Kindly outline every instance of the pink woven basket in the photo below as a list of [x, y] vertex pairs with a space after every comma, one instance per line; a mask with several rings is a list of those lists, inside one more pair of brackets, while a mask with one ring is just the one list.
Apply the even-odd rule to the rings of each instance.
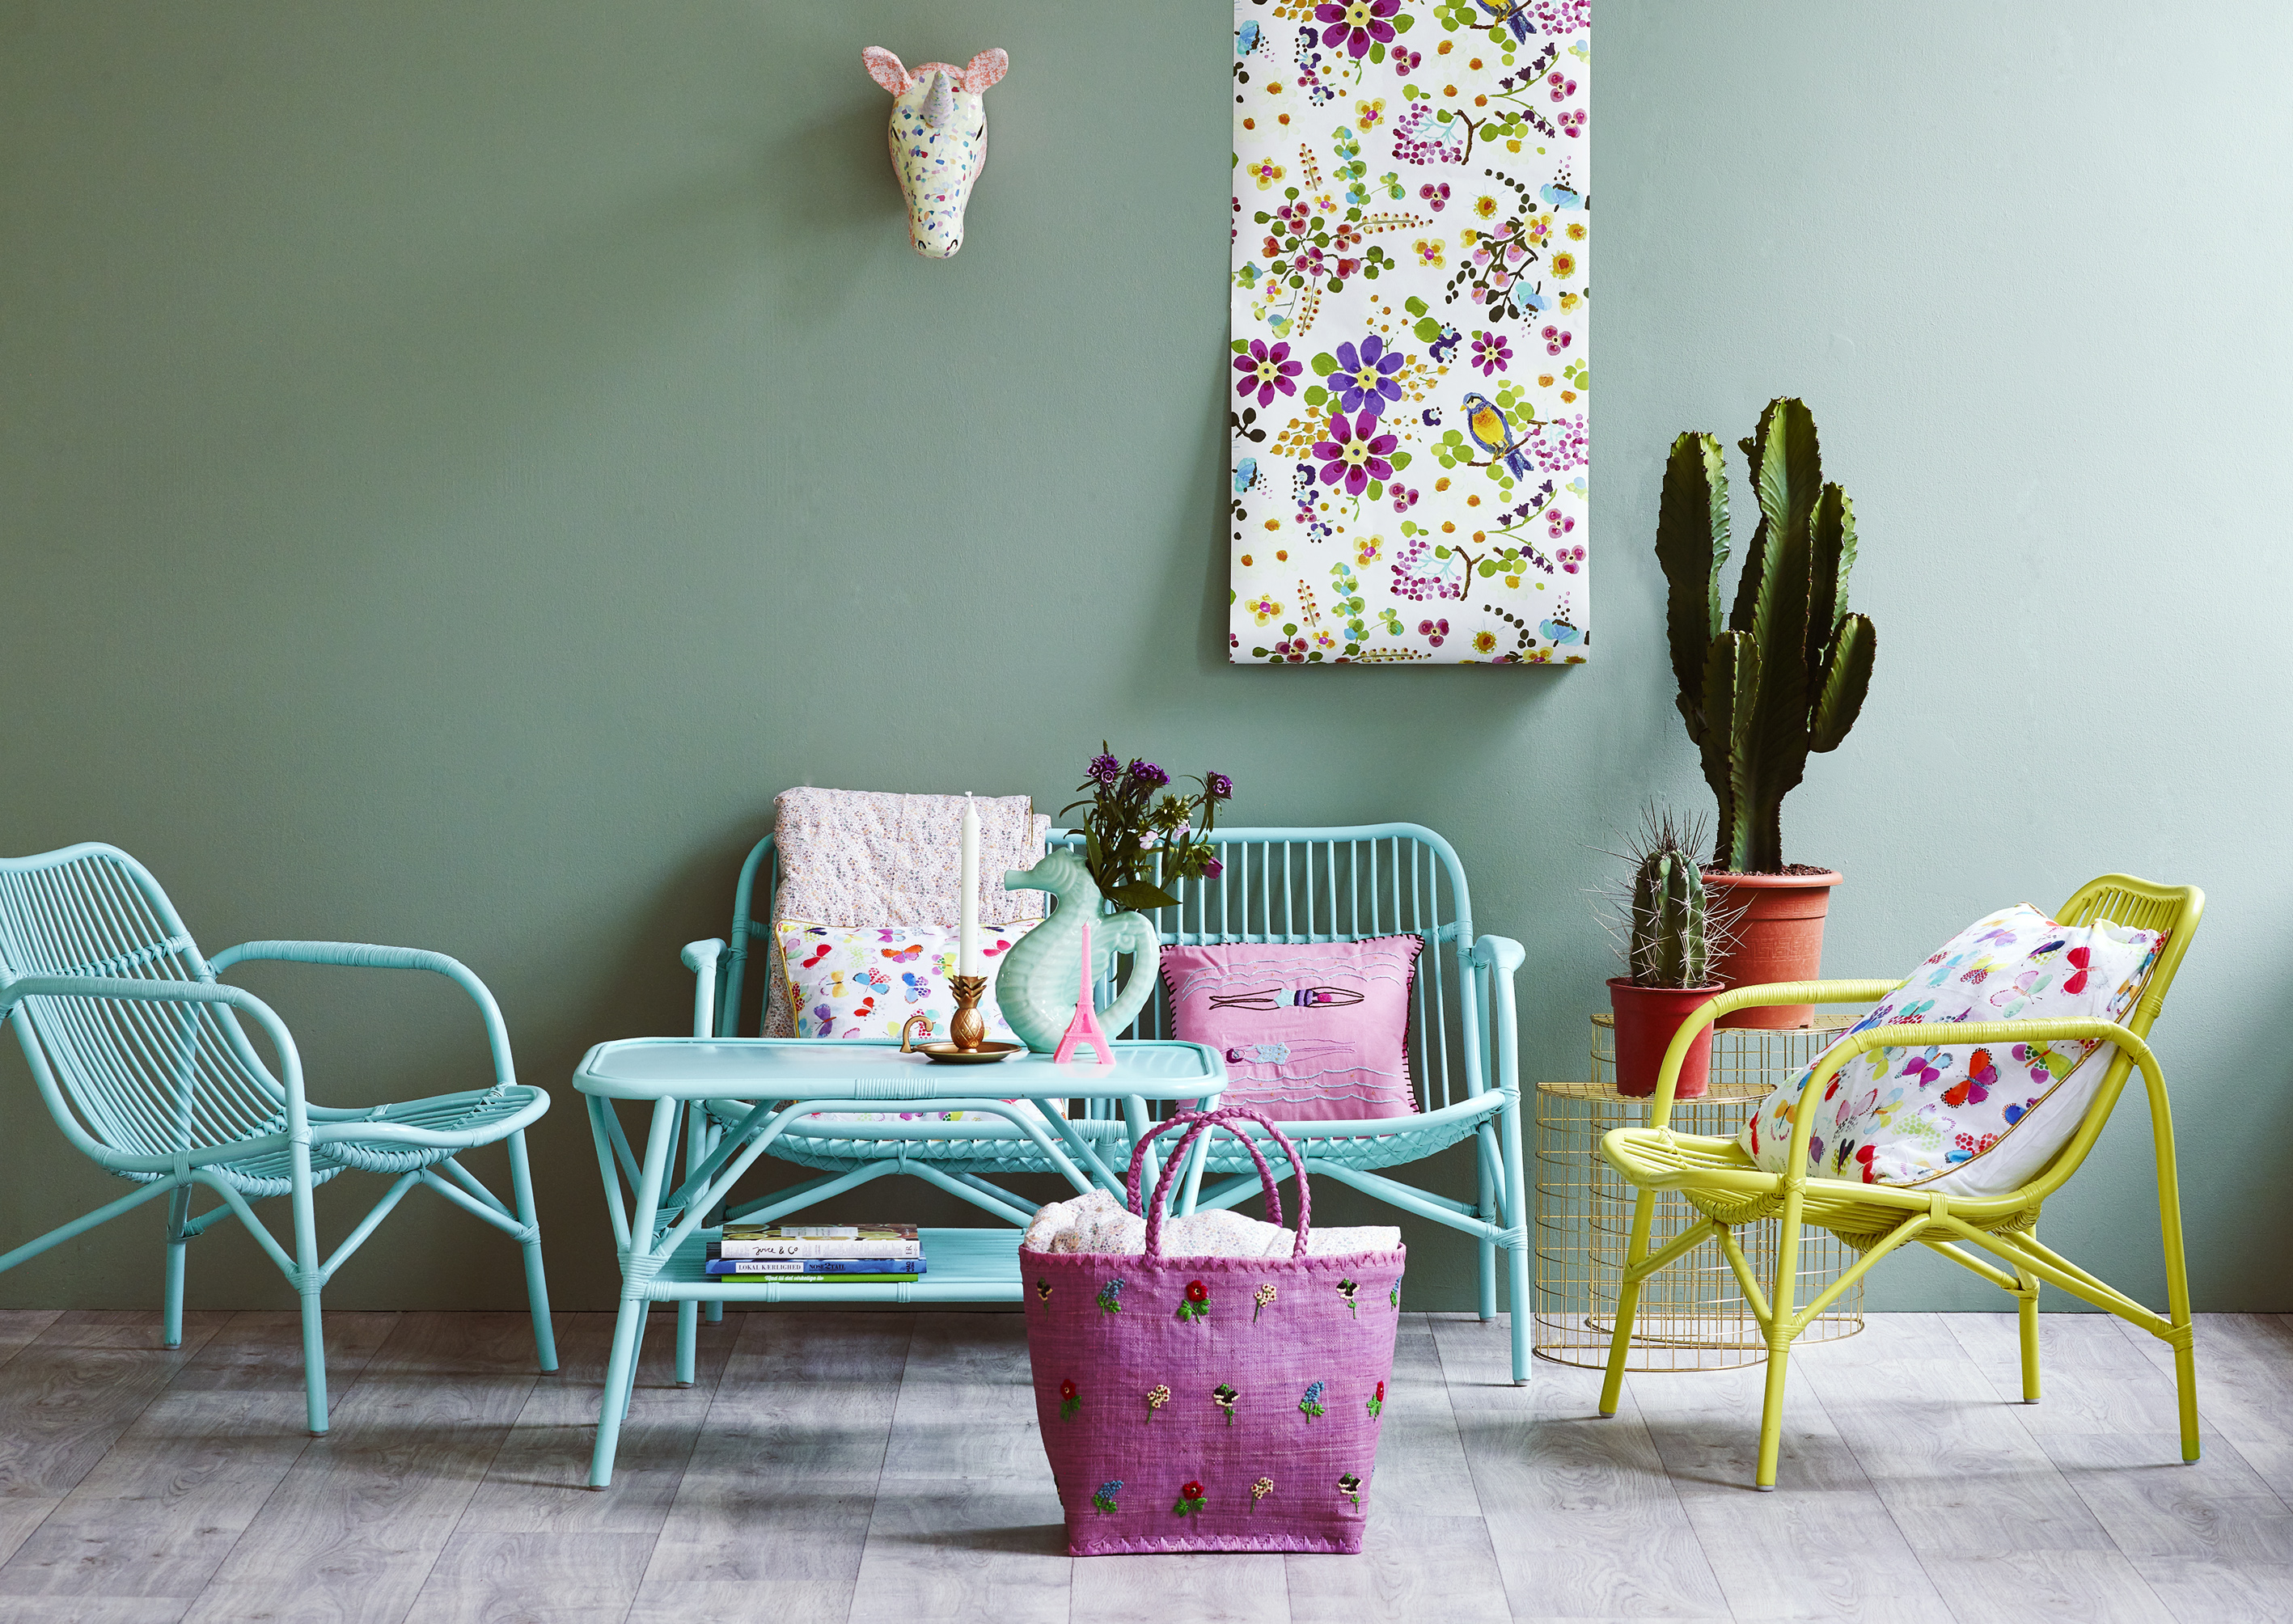
[[[1360, 1548], [1387, 1381], [1391, 1373], [1406, 1249], [1307, 1258], [1310, 1202], [1304, 1165], [1292, 1143], [1257, 1112], [1236, 1107], [1179, 1115], [1144, 1137], [1134, 1151], [1129, 1176], [1129, 1206], [1146, 1217], [1145, 1256], [1021, 1251], [1032, 1364], [1042, 1436], [1065, 1509], [1071, 1555], [1249, 1549], [1354, 1553]], [[1163, 1213], [1170, 1186], [1198, 1135], [1239, 1118], [1261, 1124], [1289, 1156], [1299, 1175], [1297, 1240], [1288, 1259], [1163, 1256]], [[1147, 1143], [1173, 1127], [1186, 1129], [1148, 1204], [1140, 1207], [1140, 1176]], [[1268, 1166], [1251, 1138], [1231, 1128], [1249, 1151], [1263, 1178], [1270, 1221], [1282, 1223], [1279, 1193]]]

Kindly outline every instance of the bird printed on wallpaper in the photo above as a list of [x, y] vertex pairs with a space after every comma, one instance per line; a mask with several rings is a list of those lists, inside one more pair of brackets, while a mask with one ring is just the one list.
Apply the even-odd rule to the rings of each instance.
[[1489, 13], [1493, 26], [1501, 25], [1509, 28], [1516, 42], [1526, 42], [1528, 31], [1528, 20], [1522, 14], [1526, 0], [1478, 0], [1481, 9]]
[[1523, 441], [1513, 437], [1511, 425], [1503, 411], [1486, 397], [1476, 392], [1467, 392], [1462, 398], [1468, 432], [1473, 442], [1494, 460], [1502, 460], [1508, 470], [1518, 479], [1527, 479], [1531, 472], [1519, 449]]

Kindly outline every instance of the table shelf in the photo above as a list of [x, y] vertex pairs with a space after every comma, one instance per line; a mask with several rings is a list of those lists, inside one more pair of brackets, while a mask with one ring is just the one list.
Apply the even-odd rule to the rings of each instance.
[[707, 1243], [721, 1240], [722, 1230], [701, 1230], [677, 1248], [650, 1283], [649, 1296], [654, 1300], [722, 1301], [731, 1303], [980, 1303], [1020, 1301], [1023, 1293], [1017, 1248], [1024, 1232], [1015, 1227], [927, 1227], [919, 1232], [928, 1271], [915, 1281], [798, 1284], [770, 1276], [708, 1275], [705, 1271]]

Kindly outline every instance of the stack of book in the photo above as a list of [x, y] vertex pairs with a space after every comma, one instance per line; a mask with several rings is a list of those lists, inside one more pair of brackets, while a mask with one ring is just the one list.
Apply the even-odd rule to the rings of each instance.
[[709, 1242], [706, 1272], [712, 1276], [768, 1277], [777, 1281], [806, 1283], [897, 1283], [913, 1281], [928, 1272], [917, 1228], [911, 1224], [744, 1224], [726, 1223], [721, 1240]]

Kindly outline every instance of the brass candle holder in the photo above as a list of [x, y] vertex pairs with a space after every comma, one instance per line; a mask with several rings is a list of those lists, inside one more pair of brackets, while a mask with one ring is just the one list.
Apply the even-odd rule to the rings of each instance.
[[988, 986], [988, 978], [982, 975], [955, 975], [949, 978], [957, 1003], [950, 1022], [950, 1040], [916, 1044], [912, 1039], [919, 1026], [928, 1031], [933, 1022], [929, 1015], [920, 1014], [911, 1017], [901, 1030], [901, 1053], [920, 1053], [932, 1062], [946, 1063], [992, 1063], [1021, 1053], [1023, 1045], [985, 1040], [986, 1023], [977, 1006]]
[[956, 1006], [950, 1022], [950, 1036], [956, 1051], [967, 1054], [979, 1052], [985, 1036], [985, 1021], [976, 1007], [987, 987], [988, 978], [983, 975], [959, 975], [950, 977], [950, 985], [955, 995]]

